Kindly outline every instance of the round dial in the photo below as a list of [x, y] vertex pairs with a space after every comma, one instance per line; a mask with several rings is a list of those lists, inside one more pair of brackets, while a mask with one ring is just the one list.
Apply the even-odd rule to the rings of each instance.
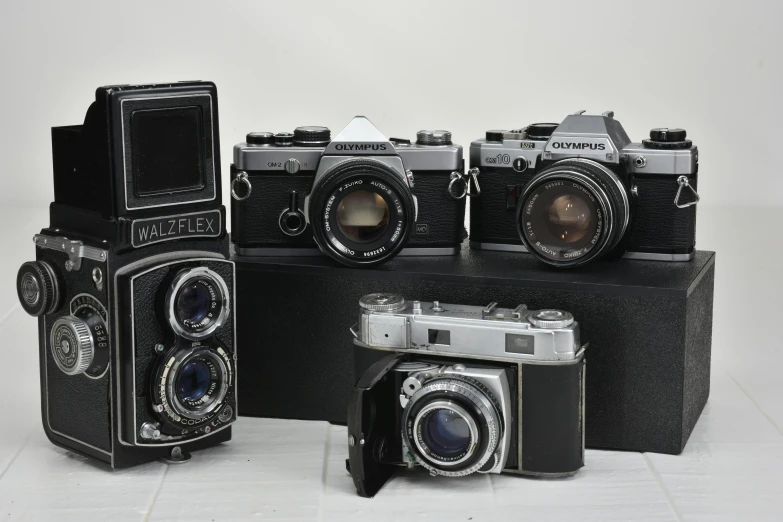
[[284, 133], [279, 133], [274, 136], [275, 145], [280, 146], [293, 146], [293, 133], [282, 132]]
[[246, 143], [253, 145], [270, 145], [274, 144], [274, 134], [270, 132], [252, 132], [247, 134], [246, 139]]
[[384, 293], [374, 293], [363, 296], [360, 300], [360, 306], [364, 309], [374, 311], [386, 312], [397, 311], [405, 308], [406, 304], [405, 299], [402, 297], [397, 295]]
[[686, 139], [687, 134], [684, 129], [676, 128], [655, 128], [650, 131], [650, 139], [642, 141], [645, 148], [670, 150], [691, 148], [692, 144], [691, 140]]
[[422, 130], [417, 133], [417, 144], [424, 145], [449, 145], [452, 143], [451, 138], [451, 132], [446, 130]]
[[55, 362], [62, 372], [68, 375], [77, 375], [85, 372], [92, 362], [94, 355], [94, 344], [89, 327], [84, 320], [74, 316], [66, 316], [58, 319], [52, 326], [50, 338], [50, 345]]
[[53, 269], [48, 263], [41, 261], [25, 262], [20, 268], [17, 275], [17, 291], [20, 304], [27, 313], [36, 317], [52, 312], [57, 308], [59, 297], [57, 278]]
[[574, 316], [569, 312], [551, 309], [546, 310], [540, 310], [532, 312], [529, 318], [530, 323], [539, 328], [564, 328], [569, 326], [574, 323]]
[[295, 129], [294, 131], [293, 138], [295, 145], [302, 146], [323, 146], [329, 143], [330, 139], [330, 128], [319, 126], [303, 126]]

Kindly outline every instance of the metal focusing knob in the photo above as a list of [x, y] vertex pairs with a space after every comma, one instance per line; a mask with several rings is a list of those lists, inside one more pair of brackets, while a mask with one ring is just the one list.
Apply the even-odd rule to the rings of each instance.
[[17, 275], [17, 292], [20, 303], [24, 310], [29, 314], [36, 317], [53, 312], [57, 307], [59, 299], [59, 289], [56, 275], [53, 268], [47, 263], [42, 261], [25, 262], [20, 268]]
[[52, 354], [56, 364], [66, 375], [77, 375], [83, 373], [89, 368], [94, 356], [94, 346], [89, 327], [82, 319], [72, 316], [64, 316], [55, 321], [51, 329], [50, 342]]
[[568, 312], [559, 310], [553, 310], [540, 310], [532, 312], [528, 318], [531, 324], [540, 328], [549, 328], [551, 329], [568, 327], [574, 323], [574, 318], [572, 314]]
[[424, 145], [449, 145], [452, 143], [451, 138], [451, 132], [444, 130], [422, 130], [417, 133], [417, 144]]
[[359, 301], [360, 307], [366, 310], [382, 312], [389, 312], [402, 310], [407, 306], [404, 298], [398, 295], [383, 293], [374, 293], [363, 296]]

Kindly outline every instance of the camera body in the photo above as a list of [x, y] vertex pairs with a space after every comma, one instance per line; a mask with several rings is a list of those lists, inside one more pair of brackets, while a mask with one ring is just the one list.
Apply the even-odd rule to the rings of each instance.
[[348, 266], [372, 266], [382, 263], [402, 251], [401, 255], [452, 255], [457, 253], [465, 236], [464, 223], [466, 186], [462, 146], [451, 144], [451, 134], [446, 131], [420, 131], [416, 143], [400, 139], [387, 139], [366, 117], [356, 116], [333, 140], [327, 127], [299, 127], [292, 133], [250, 133], [246, 142], [235, 145], [232, 169], [232, 235], [237, 254], [251, 256], [312, 255], [317, 247], [324, 253]]
[[373, 496], [397, 468], [423, 466], [433, 475], [456, 477], [475, 473], [507, 473], [549, 477], [570, 476], [584, 465], [584, 391], [585, 373], [584, 348], [580, 342], [579, 327], [570, 313], [556, 310], [529, 311], [523, 304], [514, 309], [497, 308], [497, 302], [483, 307], [412, 301], [408, 303], [401, 297], [388, 294], [369, 294], [360, 300], [362, 311], [360, 322], [352, 329], [357, 347], [394, 352], [367, 369], [348, 399], [349, 467], [360, 496]]
[[100, 87], [82, 125], [52, 128], [55, 198], [50, 207], [50, 225], [34, 236], [36, 260], [22, 264], [17, 277], [17, 289], [23, 309], [38, 318], [42, 413], [45, 432], [53, 443], [120, 468], [159, 458], [180, 461], [189, 458], [189, 452], [229, 440], [236, 415], [235, 382], [234, 265], [228, 258], [228, 240], [220, 194], [220, 168], [216, 87], [209, 82], [185, 82], [172, 84]]
[[471, 201], [470, 242], [472, 248], [529, 252], [544, 262], [560, 267], [579, 266], [596, 259], [623, 256], [628, 258], [667, 261], [690, 261], [694, 254], [697, 192], [698, 152], [682, 129], [652, 129], [649, 140], [633, 143], [610, 111], [597, 116], [578, 113], [569, 116], [560, 124], [542, 123], [511, 131], [487, 131], [485, 139], [472, 142], [470, 150], [471, 172], [480, 182], [480, 194]]

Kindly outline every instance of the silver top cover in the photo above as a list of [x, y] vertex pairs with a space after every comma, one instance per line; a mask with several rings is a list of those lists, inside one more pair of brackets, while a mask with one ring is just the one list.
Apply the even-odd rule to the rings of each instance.
[[[455, 356], [485, 360], [538, 364], [568, 364], [580, 361], [585, 350], [580, 341], [579, 326], [570, 313], [561, 311], [529, 311], [523, 304], [514, 309], [498, 308], [495, 302], [486, 307], [414, 301], [409, 303], [400, 297], [384, 294], [385, 299], [404, 301], [396, 309], [385, 311], [370, 310], [362, 305], [360, 322], [354, 328], [355, 344], [368, 348], [400, 352]], [[553, 326], [537, 326], [533, 323], [544, 324], [551, 319]]]

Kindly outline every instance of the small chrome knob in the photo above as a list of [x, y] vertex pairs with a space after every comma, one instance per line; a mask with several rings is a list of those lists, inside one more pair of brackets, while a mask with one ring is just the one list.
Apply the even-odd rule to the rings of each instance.
[[386, 312], [397, 311], [405, 308], [406, 304], [405, 299], [402, 297], [397, 295], [384, 293], [376, 293], [363, 296], [359, 302], [361, 308], [373, 311]]
[[287, 160], [284, 164], [284, 168], [288, 174], [295, 174], [299, 171], [301, 167], [300, 162], [296, 159], [292, 158]]
[[94, 347], [89, 327], [83, 320], [73, 316], [64, 316], [55, 321], [51, 329], [50, 342], [52, 354], [56, 364], [66, 375], [77, 375], [85, 372], [92, 362], [94, 355]]
[[161, 433], [156, 424], [148, 422], [145, 422], [142, 426], [140, 430], [140, 436], [144, 439], [160, 439]]
[[451, 145], [451, 132], [446, 130], [422, 130], [417, 133], [417, 144], [424, 145]]
[[534, 326], [541, 328], [550, 328], [552, 329], [568, 327], [574, 323], [574, 318], [572, 314], [568, 312], [559, 310], [539, 310], [531, 313], [528, 319]]

